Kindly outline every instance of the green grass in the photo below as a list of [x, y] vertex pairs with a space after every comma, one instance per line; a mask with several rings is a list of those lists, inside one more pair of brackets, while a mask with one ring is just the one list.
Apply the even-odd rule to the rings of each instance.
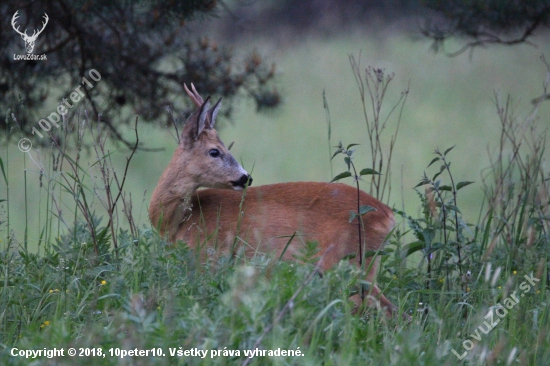
[[[101, 348], [106, 357], [55, 358], [57, 365], [70, 365], [76, 362], [97, 365], [123, 364], [122, 359], [109, 355], [118, 348], [126, 350], [161, 348], [166, 357], [127, 358], [134, 364], [184, 365], [239, 364], [245, 361], [244, 350], [262, 349], [267, 350], [301, 350], [303, 357], [255, 357], [250, 365], [319, 365], [385, 364], [390, 365], [453, 365], [459, 363], [451, 351], [453, 347], [461, 355], [464, 351], [460, 345], [483, 321], [489, 307], [495, 305], [515, 289], [518, 293], [525, 271], [513, 272], [505, 266], [494, 284], [484, 280], [484, 272], [475, 273], [467, 292], [447, 291], [442, 287], [429, 291], [421, 289], [422, 270], [408, 269], [402, 277], [382, 273], [380, 279], [382, 290], [402, 309], [413, 313], [413, 320], [409, 325], [399, 318], [389, 320], [372, 309], [366, 319], [352, 315], [347, 296], [357, 280], [358, 270], [344, 261], [320, 278], [312, 275], [313, 265], [283, 262], [262, 255], [236, 263], [227, 258], [202, 264], [197, 261], [196, 253], [185, 246], [170, 247], [150, 230], [143, 230], [137, 240], [121, 234], [117, 253], [105, 245], [99, 256], [94, 254], [89, 241], [74, 242], [71, 234], [62, 238], [41, 256], [15, 251], [2, 254], [3, 285], [0, 298], [1, 344], [6, 347], [0, 355], [0, 362], [5, 365], [28, 365], [30, 360], [9, 355], [10, 349], [76, 348]], [[505, 364], [514, 347], [524, 364], [544, 364], [550, 360], [550, 351], [546, 347], [549, 329], [546, 284], [544, 280], [535, 288], [530, 290], [491, 333], [484, 335], [470, 354], [474, 364], [484, 351], [496, 363]], [[209, 351], [207, 358], [169, 356], [171, 350], [196, 349]], [[210, 351], [240, 350], [241, 357], [219, 356], [210, 358]], [[287, 312], [278, 317], [295, 293], [297, 294]], [[423, 316], [423, 307], [430, 310]], [[43, 365], [49, 360], [41, 358]]]
[[[41, 177], [33, 161], [12, 146], [3, 148], [1, 157], [7, 178], [0, 177], [2, 206], [0, 214], [0, 365], [28, 365], [32, 360], [9, 355], [13, 347], [24, 350], [80, 348], [107, 356], [37, 358], [35, 364], [146, 365], [244, 364], [257, 365], [401, 365], [512, 364], [537, 365], [550, 363], [550, 334], [548, 280], [548, 170], [543, 129], [548, 120], [548, 102], [541, 105], [536, 118], [525, 117], [531, 98], [540, 95], [545, 71], [529, 47], [521, 53], [506, 48], [477, 52], [472, 62], [432, 55], [400, 34], [372, 42], [357, 34], [323, 41], [307, 39], [290, 55], [281, 54], [283, 91], [289, 100], [278, 114], [258, 117], [243, 106], [236, 116], [236, 124], [220, 131], [224, 142], [237, 141], [231, 152], [249, 169], [253, 166], [255, 184], [297, 180], [331, 180], [327, 149], [327, 129], [321, 91], [325, 89], [331, 113], [334, 142], [367, 144], [360, 102], [346, 54], [365, 44], [364, 63], [397, 72], [387, 99], [392, 100], [412, 81], [393, 162], [391, 202], [400, 221], [383, 252], [377, 281], [384, 294], [403, 312], [413, 316], [409, 323], [400, 316], [390, 319], [372, 308], [362, 317], [353, 314], [349, 296], [361, 286], [361, 272], [344, 260], [321, 277], [315, 274], [313, 242], [296, 262], [283, 262], [260, 252], [254, 258], [222, 257], [201, 263], [196, 252], [181, 243], [171, 247], [148, 224], [146, 209], [150, 195], [175, 146], [172, 138], [140, 126], [141, 139], [150, 147], [167, 146], [164, 153], [138, 152], [130, 165], [125, 191], [132, 193], [135, 234], [131, 234], [120, 204], [117, 208], [116, 249], [101, 200], [105, 195], [98, 162], [105, 162], [108, 152], [88, 155], [69, 152], [62, 173], [53, 170], [48, 150], [43, 156], [46, 176]], [[508, 137], [498, 146], [501, 130], [492, 99], [493, 88], [523, 96], [502, 120]], [[515, 295], [519, 300], [487, 335], [480, 328], [490, 310]], [[111, 357], [116, 350], [161, 349], [163, 357]], [[264, 356], [247, 359], [243, 352], [254, 350], [299, 350], [303, 356]], [[441, 160], [427, 168], [435, 149], [458, 145], [445, 156], [450, 168], [440, 170]], [[116, 150], [110, 167], [121, 174], [128, 151]], [[366, 167], [367, 146], [358, 146], [354, 162], [359, 170]], [[207, 351], [207, 357], [169, 355], [184, 350]], [[526, 274], [541, 280], [526, 291], [524, 284]], [[489, 159], [484, 157], [488, 136], [494, 136]], [[68, 165], [69, 159], [79, 162], [77, 179]], [[334, 159], [334, 174], [345, 170], [345, 165]], [[474, 345], [461, 362], [451, 350], [462, 356], [465, 346]], [[459, 190], [459, 181], [478, 181]], [[426, 170], [426, 178], [416, 192], [410, 189], [419, 183]], [[522, 147], [514, 158], [509, 152], [520, 143]], [[77, 209], [85, 193], [87, 209]], [[399, 192], [402, 184], [405, 196], [403, 209]]]

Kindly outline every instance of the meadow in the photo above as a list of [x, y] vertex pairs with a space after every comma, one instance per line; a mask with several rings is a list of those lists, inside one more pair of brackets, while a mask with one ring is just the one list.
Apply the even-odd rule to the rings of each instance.
[[[231, 152], [254, 177], [254, 185], [299, 180], [328, 181], [347, 168], [341, 158], [330, 159], [338, 142], [357, 143], [354, 162], [360, 168], [370, 167], [370, 146], [359, 93], [349, 60], [349, 53], [361, 58], [361, 78], [367, 66], [384, 69], [385, 75], [395, 73], [384, 99], [383, 118], [408, 87], [392, 158], [391, 193], [383, 199], [394, 208], [398, 224], [385, 249], [379, 253], [382, 263], [377, 280], [381, 289], [412, 321], [399, 317], [388, 319], [374, 308], [363, 317], [354, 316], [348, 297], [363, 285], [360, 270], [343, 261], [321, 278], [315, 275], [315, 243], [309, 243], [295, 263], [287, 263], [262, 252], [251, 258], [228, 257], [201, 264], [196, 253], [184, 245], [170, 246], [153, 231], [146, 214], [150, 195], [176, 144], [169, 132], [138, 124], [138, 134], [147, 147], [165, 147], [160, 154], [137, 150], [124, 173], [131, 151], [110, 142], [88, 150], [52, 150], [64, 162], [61, 170], [51, 162], [51, 151], [36, 148], [24, 155], [13, 143], [1, 148], [0, 277], [0, 364], [27, 365], [31, 360], [10, 355], [14, 346], [19, 350], [64, 349], [65, 356], [33, 359], [34, 364], [61, 365], [84, 362], [95, 365], [208, 365], [217, 364], [330, 365], [373, 364], [404, 365], [507, 364], [536, 365], [550, 364], [548, 306], [548, 165], [545, 134], [550, 116], [550, 102], [530, 103], [543, 93], [550, 74], [539, 54], [549, 55], [550, 44], [542, 38], [535, 41], [540, 47], [493, 48], [453, 58], [429, 52], [429, 45], [397, 31], [365, 35], [364, 30], [328, 37], [312, 37], [284, 47], [266, 40], [255, 40], [261, 53], [277, 61], [285, 104], [273, 114], [257, 114], [250, 105], [240, 104], [233, 121], [227, 121], [219, 133], [226, 143], [235, 142]], [[126, 178], [122, 196], [109, 216], [104, 172]], [[385, 153], [398, 121], [398, 112], [392, 114], [382, 138]], [[147, 356], [122, 356], [124, 350], [151, 350]], [[67, 356], [68, 348], [76, 349], [78, 359]], [[371, 190], [367, 178], [360, 187]], [[114, 198], [119, 193], [111, 180]]]

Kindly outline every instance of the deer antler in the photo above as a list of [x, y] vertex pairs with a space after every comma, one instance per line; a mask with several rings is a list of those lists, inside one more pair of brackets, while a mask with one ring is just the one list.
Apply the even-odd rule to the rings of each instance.
[[[192, 82], [191, 85], [191, 91], [184, 82], [184, 88], [189, 97], [191, 98], [196, 107], [202, 110], [204, 103], [203, 99], [197, 91]], [[210, 126], [213, 127], [221, 104], [221, 97], [212, 109], [208, 110], [207, 118], [206, 118]], [[208, 96], [207, 102], [209, 98]]]
[[191, 98], [194, 103], [196, 107], [201, 108], [204, 102], [203, 99], [196, 90], [193, 83], [191, 83], [191, 87], [192, 91], [190, 91], [185, 83], [184, 84], [184, 88], [189, 97]]

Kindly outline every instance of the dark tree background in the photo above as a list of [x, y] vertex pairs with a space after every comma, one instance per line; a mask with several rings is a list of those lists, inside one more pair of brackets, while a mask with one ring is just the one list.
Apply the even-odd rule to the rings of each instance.
[[[231, 100], [240, 94], [254, 99], [259, 110], [277, 106], [280, 98], [272, 83], [275, 73], [275, 66], [267, 63], [251, 49], [249, 56], [236, 61], [230, 50], [205, 37], [190, 32], [188, 26], [219, 14], [222, 2], [214, 0], [105, 1], [101, 0], [75, 1], [64, 0], [36, 1], [23, 1], [7, 0], [0, 3], [0, 124], [3, 136], [30, 135], [33, 127], [38, 128], [37, 122], [55, 111], [61, 98], [66, 98], [81, 84], [95, 119], [101, 113], [100, 123], [122, 142], [120, 126], [134, 120], [136, 113], [142, 122], [171, 123], [172, 116], [179, 116], [191, 106], [184, 96], [183, 84], [193, 82], [203, 96], [224, 97], [224, 115], [231, 115]], [[14, 60], [14, 54], [25, 54], [24, 42], [11, 26], [11, 18], [19, 10], [17, 23], [21, 32], [27, 29], [28, 35], [41, 28], [45, 12], [49, 17], [49, 22], [36, 41], [34, 55], [47, 55], [47, 61]], [[91, 88], [82, 83], [82, 77], [90, 78], [88, 74], [92, 68], [101, 73], [101, 80]], [[15, 115], [16, 120], [8, 116], [8, 111]], [[166, 110], [171, 104], [170, 113]]]
[[550, 25], [550, 0], [360, 0], [335, 1], [331, 0], [279, 0], [267, 2], [270, 6], [263, 6], [259, 11], [252, 6], [242, 7], [234, 12], [240, 14], [235, 21], [241, 23], [244, 28], [256, 25], [255, 31], [265, 34], [276, 34], [273, 29], [281, 30], [287, 28], [287, 32], [299, 39], [303, 32], [314, 32], [323, 35], [328, 35], [360, 25], [366, 29], [370, 26], [376, 27], [382, 24], [390, 24], [395, 21], [406, 31], [411, 31], [419, 24], [423, 24], [419, 30], [432, 40], [436, 50], [441, 50], [446, 40], [453, 37], [462, 38], [465, 42], [464, 47], [453, 51], [461, 52], [481, 46], [493, 44], [512, 45], [531, 41], [532, 37], [547, 30]]
[[425, 25], [422, 30], [423, 34], [433, 40], [433, 48], [437, 51], [443, 48], [445, 40], [451, 37], [459, 37], [465, 39], [466, 43], [462, 48], [452, 51], [449, 55], [456, 55], [468, 50], [472, 51], [477, 47], [483, 47], [493, 44], [513, 45], [526, 42], [530, 43], [533, 35], [547, 29], [550, 24], [550, 0], [422, 0], [423, 4], [441, 17], [438, 21], [431, 17], [427, 17]]

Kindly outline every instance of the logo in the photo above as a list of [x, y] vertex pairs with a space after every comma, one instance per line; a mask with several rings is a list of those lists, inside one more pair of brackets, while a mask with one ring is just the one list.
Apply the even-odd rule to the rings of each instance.
[[16, 25], [17, 18], [19, 17], [17, 10], [12, 19], [11, 24], [14, 30], [19, 34], [20, 34], [24, 41], [27, 55], [14, 55], [14, 59], [46, 59], [46, 55], [41, 55], [41, 57], [32, 55], [36, 40], [43, 31], [48, 23], [49, 19], [48, 15], [44, 12], [42, 27], [40, 30], [34, 30], [30, 37], [27, 33], [27, 29], [23, 32], [20, 31], [18, 25]]

